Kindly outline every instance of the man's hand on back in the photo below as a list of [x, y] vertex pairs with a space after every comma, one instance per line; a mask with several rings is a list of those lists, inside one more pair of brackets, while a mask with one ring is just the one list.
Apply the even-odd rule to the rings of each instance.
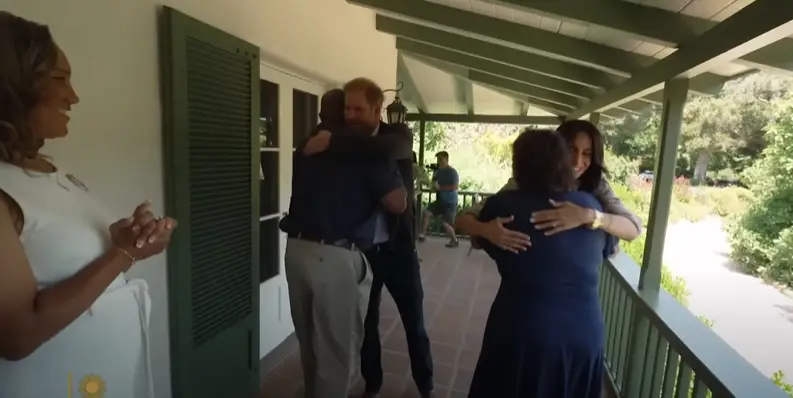
[[331, 136], [331, 132], [327, 130], [321, 130], [314, 136], [309, 139], [306, 144], [303, 150], [304, 154], [309, 156], [315, 154], [325, 151], [329, 145]]

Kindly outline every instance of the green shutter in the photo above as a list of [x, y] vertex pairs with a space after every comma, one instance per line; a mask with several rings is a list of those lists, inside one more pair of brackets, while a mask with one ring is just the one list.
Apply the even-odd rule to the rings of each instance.
[[163, 12], [162, 47], [164, 111], [164, 164], [166, 179], [167, 212], [178, 220], [180, 224], [168, 253], [168, 280], [173, 398], [253, 397], [258, 391], [259, 331], [259, 217], [258, 196], [259, 48], [170, 8], [164, 7]]

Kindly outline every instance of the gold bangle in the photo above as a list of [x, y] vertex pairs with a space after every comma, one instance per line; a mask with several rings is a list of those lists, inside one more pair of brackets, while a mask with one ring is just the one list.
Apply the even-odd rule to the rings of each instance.
[[120, 247], [116, 246], [115, 247], [115, 248], [127, 257], [131, 262], [130, 266], [134, 265], [136, 263], [137, 259], [126, 250]]
[[596, 210], [593, 210], [595, 216], [593, 221], [589, 226], [589, 228], [593, 230], [601, 228], [603, 225], [604, 218], [604, 214], [603, 213]]

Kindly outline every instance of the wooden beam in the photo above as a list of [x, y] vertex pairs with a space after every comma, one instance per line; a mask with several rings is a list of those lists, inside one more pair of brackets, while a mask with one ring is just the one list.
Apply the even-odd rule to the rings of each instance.
[[562, 93], [575, 96], [584, 99], [594, 98], [600, 91], [590, 87], [552, 77], [527, 70], [518, 68], [495, 61], [486, 59], [401, 37], [397, 37], [396, 46], [398, 50], [430, 58], [464, 67], [468, 69], [475, 70]]
[[474, 83], [501, 88], [525, 97], [529, 97], [529, 101], [540, 106], [546, 107], [548, 106], [561, 110], [566, 113], [574, 109], [576, 103], [581, 103], [578, 99], [551, 91], [506, 79], [500, 77], [466, 69], [414, 54], [406, 53], [409, 56], [427, 65], [447, 73], [470, 81]]
[[473, 83], [469, 80], [458, 77], [455, 77], [455, 93], [459, 104], [464, 108], [465, 108], [468, 114], [474, 114], [475, 112], [474, 106], [473, 87]]
[[511, 124], [538, 125], [548, 125], [555, 126], [561, 123], [561, 118], [554, 116], [537, 116], [515, 115], [480, 115], [458, 114], [423, 114], [409, 113], [406, 118], [407, 121], [444, 122], [469, 123]]
[[[528, 11], [537, 14], [563, 18], [606, 27], [627, 33], [640, 39], [650, 41], [663, 46], [676, 48], [697, 39], [697, 37], [715, 26], [719, 22], [691, 16], [655, 7], [651, 7], [625, 1], [573, 0], [491, 0], [494, 2]], [[736, 60], [748, 66], [783, 71], [789, 73], [793, 72], [793, 38], [785, 38], [751, 52]], [[755, 22], [762, 24], [762, 19]]]
[[605, 72], [566, 62], [501, 45], [495, 45], [489, 42], [401, 20], [378, 14], [376, 18], [376, 29], [380, 32], [443, 48], [464, 54], [493, 61], [558, 79], [594, 88], [603, 88], [612, 86], [617, 77]]
[[421, 112], [427, 112], [427, 108], [418, 86], [416, 85], [408, 68], [403, 59], [401, 54], [398, 54], [397, 59], [397, 77], [399, 81], [402, 81], [404, 88], [402, 93], [404, 101], [412, 103]]
[[655, 58], [580, 39], [570, 37], [533, 27], [422, 0], [347, 0], [349, 3], [374, 9], [385, 14], [396, 15], [434, 25], [457, 30], [464, 36], [481, 38], [491, 44], [508, 43], [541, 55], [602, 70], [618, 76], [629, 77], [657, 61]]
[[575, 118], [600, 110], [655, 91], [667, 80], [677, 77], [687, 77], [694, 76], [716, 65], [743, 55], [789, 35], [793, 33], [793, 2], [774, 0], [756, 0], [734, 15], [703, 34], [697, 40], [682, 46], [672, 54], [618, 85], [613, 89], [589, 102], [572, 112], [569, 116]]

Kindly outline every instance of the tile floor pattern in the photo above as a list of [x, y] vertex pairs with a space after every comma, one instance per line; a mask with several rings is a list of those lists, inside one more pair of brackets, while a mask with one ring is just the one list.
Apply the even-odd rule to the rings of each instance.
[[[474, 251], [469, 254], [469, 244], [465, 240], [457, 249], [444, 248], [445, 240], [432, 238], [419, 244], [424, 292], [425, 321], [431, 341], [431, 348], [434, 361], [435, 397], [440, 398], [466, 397], [479, 352], [487, 315], [500, 281], [496, 268], [490, 259], [482, 251]], [[406, 341], [395, 305], [389, 295], [383, 294], [380, 328], [382, 339], [385, 382], [379, 398], [418, 397], [411, 377]], [[270, 375], [263, 381], [260, 398], [302, 398], [302, 374], [298, 355], [295, 351]], [[360, 396], [363, 387], [360, 381], [353, 397]]]

